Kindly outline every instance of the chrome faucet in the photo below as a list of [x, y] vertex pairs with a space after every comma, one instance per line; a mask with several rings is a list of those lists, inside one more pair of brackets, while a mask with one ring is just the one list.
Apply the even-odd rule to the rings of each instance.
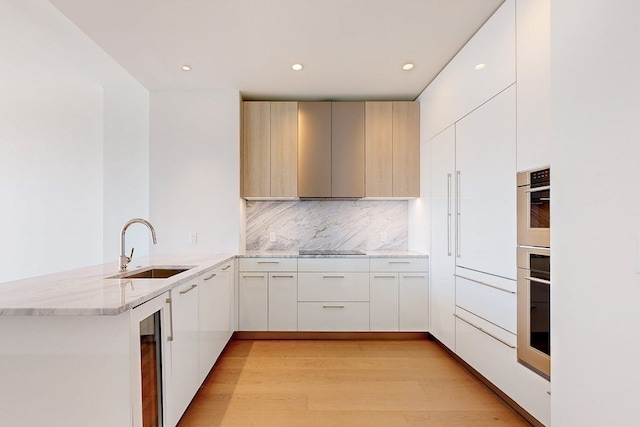
[[139, 218], [135, 218], [126, 222], [122, 229], [121, 234], [121, 240], [120, 263], [120, 272], [124, 272], [127, 268], [127, 264], [131, 261], [133, 254], [135, 248], [132, 247], [130, 256], [125, 256], [125, 236], [127, 228], [131, 225], [135, 223], [141, 223], [147, 226], [150, 230], [152, 238], [153, 244], [157, 243], [155, 231], [153, 226], [146, 220]]

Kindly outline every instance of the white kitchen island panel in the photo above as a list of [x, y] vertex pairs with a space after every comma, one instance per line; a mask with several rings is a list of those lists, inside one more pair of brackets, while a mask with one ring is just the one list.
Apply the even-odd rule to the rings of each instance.
[[130, 338], [129, 312], [116, 316], [85, 316], [81, 317], [57, 316], [4, 316], [0, 322], [0, 338], [2, 345], [0, 352], [0, 370], [2, 377], [0, 384], [0, 426], [48, 426], [52, 427], [85, 426], [106, 427], [131, 425], [130, 364], [129, 342]]

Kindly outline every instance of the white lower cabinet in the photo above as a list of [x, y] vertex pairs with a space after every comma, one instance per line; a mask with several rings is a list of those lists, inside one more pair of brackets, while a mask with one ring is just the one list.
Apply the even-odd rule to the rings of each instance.
[[298, 296], [298, 275], [294, 272], [279, 272], [275, 273], [269, 273], [268, 281], [268, 331], [296, 331], [298, 323], [298, 314], [296, 309]]
[[298, 289], [297, 258], [240, 258], [239, 263], [239, 276], [238, 330], [243, 331], [297, 331], [297, 309]]
[[371, 258], [370, 265], [371, 272], [370, 279], [371, 294], [370, 298], [370, 326], [372, 331], [426, 332], [429, 328], [429, 298], [428, 269], [427, 260], [423, 258]]
[[218, 267], [203, 273], [169, 291], [164, 327], [167, 336], [164, 347], [165, 358], [163, 367], [166, 387], [165, 393], [166, 415], [166, 425], [173, 426], [177, 424], [214, 365], [235, 330], [235, 294], [234, 259], [230, 259]]
[[231, 260], [217, 268], [201, 275], [199, 279], [199, 304], [198, 311], [199, 317], [198, 378], [200, 385], [204, 381], [235, 330], [235, 318], [234, 271], [235, 260]]
[[398, 273], [370, 273], [370, 331], [399, 331], [399, 298]]
[[429, 291], [428, 276], [426, 272], [421, 274], [415, 273], [403, 273], [399, 274], [399, 330], [406, 332], [427, 332], [429, 329]]
[[169, 344], [169, 348], [171, 363], [169, 374], [169, 388], [167, 396], [168, 406], [168, 425], [176, 425], [200, 386], [198, 367], [199, 356], [198, 351], [199, 327], [198, 309], [199, 301], [198, 277], [182, 285], [177, 287], [170, 291], [171, 297], [171, 313], [170, 330], [171, 338]]
[[353, 332], [370, 330], [369, 323], [369, 258], [300, 258], [298, 265], [298, 331], [346, 331]]
[[264, 331], [268, 330], [268, 272], [252, 272], [250, 273], [240, 272], [239, 277], [239, 301], [238, 326], [240, 331]]
[[427, 332], [429, 327], [429, 294], [428, 257], [350, 257], [286, 258], [252, 257], [239, 259], [239, 287], [238, 322], [240, 331], [330, 331]]

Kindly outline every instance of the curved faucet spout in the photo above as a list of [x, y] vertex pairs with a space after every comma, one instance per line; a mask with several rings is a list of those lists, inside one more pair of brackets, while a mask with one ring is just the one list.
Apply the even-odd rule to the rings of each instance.
[[133, 218], [125, 223], [123, 227], [121, 232], [120, 269], [121, 272], [126, 271], [127, 265], [131, 260], [133, 255], [133, 248], [132, 248], [130, 256], [125, 256], [125, 235], [127, 230], [129, 226], [135, 223], [141, 223], [147, 226], [151, 233], [153, 244], [157, 243], [156, 237], [155, 230], [151, 223], [144, 219], [140, 218]]

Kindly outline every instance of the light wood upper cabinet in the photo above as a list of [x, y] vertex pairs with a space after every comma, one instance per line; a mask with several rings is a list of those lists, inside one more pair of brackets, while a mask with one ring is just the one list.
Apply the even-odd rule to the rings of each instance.
[[332, 158], [331, 197], [364, 197], [365, 178], [364, 165], [365, 117], [364, 102], [332, 102], [332, 137], [331, 146]]
[[243, 158], [243, 188], [242, 195], [245, 197], [264, 197], [270, 195], [270, 140], [271, 102], [244, 102], [243, 107], [243, 127], [244, 135]]
[[420, 151], [419, 118], [419, 103], [413, 102], [393, 102], [393, 188], [392, 195], [395, 197], [418, 197], [420, 194], [419, 184], [420, 180]]
[[392, 183], [393, 175], [392, 171], [393, 145], [393, 127], [392, 123], [393, 111], [391, 102], [366, 102], [365, 110], [366, 134], [366, 191], [365, 193], [367, 197], [380, 197], [392, 195], [393, 188]]
[[243, 148], [242, 152], [243, 162], [242, 166], [243, 182], [242, 196], [250, 198], [275, 197], [297, 197], [297, 133], [298, 127], [297, 110], [298, 102], [272, 102], [252, 101], [243, 103]]
[[270, 161], [271, 165], [271, 197], [295, 197], [297, 194], [297, 161], [298, 141], [297, 137], [298, 127], [298, 102], [271, 102], [271, 157]]
[[419, 185], [420, 177], [420, 166], [419, 162], [420, 154], [419, 103], [410, 101], [396, 101], [392, 102], [366, 102], [366, 197], [418, 197], [420, 193]]
[[419, 103], [410, 101], [363, 102], [274, 102], [250, 101], [243, 103], [242, 156], [242, 197], [249, 198], [341, 197], [346, 198], [376, 197], [387, 198], [419, 197], [420, 168]]

